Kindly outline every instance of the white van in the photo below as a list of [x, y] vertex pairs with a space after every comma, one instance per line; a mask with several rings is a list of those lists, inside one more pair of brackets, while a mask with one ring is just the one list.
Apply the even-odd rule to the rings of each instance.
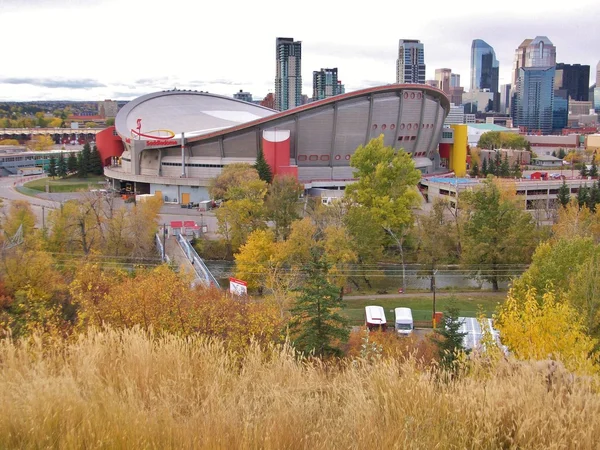
[[383, 307], [379, 306], [365, 306], [365, 323], [366, 327], [370, 330], [376, 330], [380, 329], [385, 332], [387, 328], [387, 324]]
[[398, 333], [404, 335], [410, 335], [414, 329], [414, 325], [411, 308], [399, 307], [395, 309], [395, 328]]

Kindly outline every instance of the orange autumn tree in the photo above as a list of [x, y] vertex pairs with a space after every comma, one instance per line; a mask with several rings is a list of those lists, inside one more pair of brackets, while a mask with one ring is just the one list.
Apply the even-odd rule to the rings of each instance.
[[226, 293], [215, 289], [191, 288], [190, 280], [174, 272], [166, 264], [152, 269], [141, 269], [130, 275], [123, 272], [106, 272], [95, 266], [84, 266], [76, 274], [71, 286], [71, 294], [79, 309], [78, 319], [80, 327], [109, 325], [119, 328], [129, 328], [138, 326], [145, 330], [152, 330], [158, 334], [171, 333], [182, 335], [200, 334], [223, 339], [231, 350], [240, 350], [253, 341], [266, 344], [280, 339], [283, 323], [278, 309], [274, 304], [248, 299], [233, 298]]

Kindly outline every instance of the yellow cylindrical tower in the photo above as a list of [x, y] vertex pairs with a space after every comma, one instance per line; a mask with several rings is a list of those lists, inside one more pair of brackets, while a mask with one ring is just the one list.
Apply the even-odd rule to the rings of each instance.
[[466, 168], [467, 152], [468, 138], [467, 125], [463, 124], [454, 124], [450, 126], [454, 131], [454, 142], [451, 149], [450, 160], [450, 165], [452, 169], [457, 177], [464, 177], [467, 172]]

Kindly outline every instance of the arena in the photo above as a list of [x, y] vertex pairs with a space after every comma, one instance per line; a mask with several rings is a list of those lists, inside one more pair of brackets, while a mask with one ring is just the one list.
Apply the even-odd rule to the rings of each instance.
[[445, 117], [449, 111], [449, 100], [440, 90], [424, 85], [388, 85], [353, 92], [310, 103], [284, 112], [278, 112], [255, 104], [203, 92], [187, 91], [167, 91], [145, 95], [130, 102], [119, 111], [113, 128], [99, 134], [97, 140], [99, 149], [105, 161], [105, 175], [113, 180], [115, 188], [126, 188], [136, 192], [162, 195], [165, 200], [183, 203], [209, 200], [207, 187], [211, 178], [217, 176], [225, 165], [238, 162], [254, 163], [260, 147], [275, 174], [289, 174], [296, 177], [308, 187], [342, 187], [352, 180], [352, 169], [348, 163], [357, 147], [382, 134], [386, 145], [401, 148], [411, 154], [417, 167], [425, 174], [439, 170], [439, 154], [437, 150]]

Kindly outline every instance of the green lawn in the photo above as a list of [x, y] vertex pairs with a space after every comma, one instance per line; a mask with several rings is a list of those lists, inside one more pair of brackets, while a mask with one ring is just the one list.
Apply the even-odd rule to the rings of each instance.
[[[344, 299], [344, 307], [342, 312], [350, 321], [351, 325], [356, 326], [364, 325], [364, 306], [373, 305], [383, 306], [388, 323], [393, 322], [394, 318], [393, 310], [397, 307], [408, 307], [412, 309], [413, 319], [417, 322], [417, 326], [424, 326], [431, 323], [432, 311], [432, 296], [426, 298], [420, 297], [415, 298], [408, 294], [404, 297], [392, 298], [356, 299]], [[475, 317], [477, 313], [478, 305], [482, 306], [488, 318], [494, 313], [498, 303], [502, 303], [506, 297], [506, 293], [501, 292], [491, 295], [481, 295], [477, 293], [459, 294], [455, 296], [455, 305], [459, 310], [461, 316]], [[436, 298], [436, 310], [443, 312], [446, 308], [450, 301], [449, 297], [439, 298]]]
[[49, 184], [49, 191], [53, 193], [77, 192], [83, 190], [98, 189], [103, 187], [101, 183], [105, 180], [105, 176], [90, 176], [86, 178], [79, 178], [71, 176], [64, 179], [56, 178], [57, 179], [46, 178], [36, 179], [24, 184], [25, 187], [40, 192], [46, 192], [46, 185]]

